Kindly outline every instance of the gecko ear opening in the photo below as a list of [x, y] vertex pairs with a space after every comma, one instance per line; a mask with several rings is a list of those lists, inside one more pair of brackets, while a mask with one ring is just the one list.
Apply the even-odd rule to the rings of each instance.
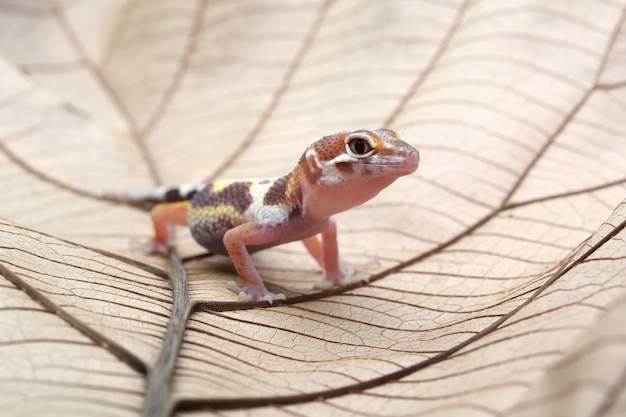
[[376, 146], [376, 141], [368, 135], [361, 133], [353, 133], [345, 137], [345, 143], [346, 153], [350, 156], [355, 158], [360, 159], [366, 158], [370, 156], [374, 153]]

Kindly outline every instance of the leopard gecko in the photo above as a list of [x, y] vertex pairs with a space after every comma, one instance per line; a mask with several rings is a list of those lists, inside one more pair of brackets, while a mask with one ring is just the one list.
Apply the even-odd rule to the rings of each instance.
[[151, 212], [155, 236], [144, 246], [148, 252], [165, 252], [170, 244], [170, 225], [188, 225], [195, 240], [211, 252], [229, 256], [239, 276], [243, 281], [242, 287], [231, 281], [227, 287], [238, 293], [240, 301], [264, 301], [285, 300], [284, 294], [274, 294], [267, 290], [249, 254], [260, 250], [300, 239], [310, 254], [324, 271], [324, 278], [316, 283], [316, 288], [326, 288], [347, 283], [354, 272], [355, 267], [339, 258], [336, 223], [332, 216], [368, 201], [400, 177], [413, 173], [418, 167], [420, 158], [417, 150], [404, 141], [401, 133], [387, 129], [370, 130], [354, 129], [315, 139], [305, 150], [295, 168], [289, 173], [281, 177], [220, 180], [206, 184], [175, 187], [159, 187], [145, 191], [115, 193], [109, 196], [121, 201], [156, 203]]

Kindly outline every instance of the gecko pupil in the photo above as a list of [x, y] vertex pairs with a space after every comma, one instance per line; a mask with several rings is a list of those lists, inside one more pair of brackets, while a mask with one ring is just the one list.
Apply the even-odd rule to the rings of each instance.
[[368, 142], [363, 139], [356, 139], [351, 142], [350, 143], [350, 147], [353, 152], [358, 155], [363, 155], [370, 151], [372, 149], [371, 148]]

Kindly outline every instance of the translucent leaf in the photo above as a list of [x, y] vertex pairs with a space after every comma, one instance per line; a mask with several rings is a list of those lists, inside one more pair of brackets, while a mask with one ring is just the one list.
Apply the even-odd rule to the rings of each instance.
[[[357, 1], [343, 0], [269, 1], [9, 1], [0, 2], [0, 410], [2, 415], [295, 415], [460, 416], [510, 415], [615, 416], [626, 414], [626, 330], [623, 325], [626, 276], [626, 4], [622, 1]], [[320, 292], [311, 285], [321, 276], [314, 262], [297, 242], [262, 252], [253, 257], [270, 290], [286, 293], [287, 303], [240, 304], [224, 283], [237, 278], [226, 260], [207, 256], [185, 230], [177, 230], [177, 252], [166, 258], [133, 251], [133, 242], [151, 236], [148, 212], [105, 199], [104, 191], [145, 188], [160, 184], [197, 183], [220, 177], [277, 176], [290, 171], [312, 138], [352, 127], [400, 129], [422, 155], [418, 172], [395, 183], [372, 201], [337, 216], [341, 252], [351, 261], [379, 260], [367, 282]]]

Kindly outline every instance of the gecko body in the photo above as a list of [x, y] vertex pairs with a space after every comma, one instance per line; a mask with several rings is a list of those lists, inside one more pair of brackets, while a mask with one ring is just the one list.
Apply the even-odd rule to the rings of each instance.
[[238, 293], [241, 301], [269, 301], [285, 299], [285, 295], [270, 293], [266, 288], [250, 256], [253, 252], [300, 239], [324, 272], [324, 278], [315, 285], [323, 289], [348, 281], [355, 268], [339, 258], [335, 222], [332, 215], [362, 204], [375, 196], [399, 177], [413, 173], [419, 165], [419, 152], [405, 141], [400, 133], [386, 129], [372, 130], [359, 129], [344, 131], [317, 139], [309, 145], [292, 171], [281, 177], [213, 181], [208, 184], [158, 188], [142, 192], [117, 193], [114, 197], [119, 200], [157, 203], [151, 213], [155, 233], [146, 250], [153, 252], [164, 251], [170, 243], [170, 225], [188, 225], [195, 240], [211, 252], [229, 256], [245, 285], [241, 288], [232, 281], [228, 287]]

